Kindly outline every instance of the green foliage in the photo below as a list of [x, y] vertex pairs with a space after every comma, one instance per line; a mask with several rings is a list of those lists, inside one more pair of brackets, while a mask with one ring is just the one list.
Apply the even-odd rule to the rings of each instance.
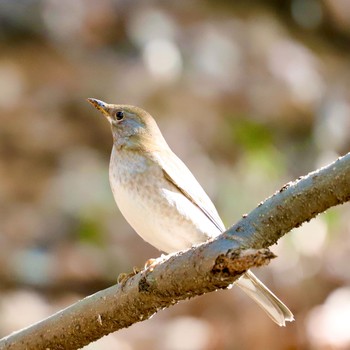
[[77, 233], [78, 239], [82, 242], [88, 243], [94, 245], [102, 246], [104, 242], [102, 234], [101, 235], [102, 230], [101, 223], [98, 219], [98, 217], [90, 217], [82, 216], [77, 229]]
[[233, 136], [236, 143], [242, 146], [245, 150], [254, 152], [257, 151], [261, 151], [270, 146], [273, 142], [273, 137], [271, 131], [268, 126], [257, 122], [251, 119], [235, 119], [231, 124], [231, 132]]

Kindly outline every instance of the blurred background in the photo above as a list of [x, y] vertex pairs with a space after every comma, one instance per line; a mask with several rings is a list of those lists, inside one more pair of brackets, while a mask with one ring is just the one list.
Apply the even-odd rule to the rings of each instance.
[[[84, 99], [93, 97], [113, 103], [127, 103], [143, 107], [154, 116], [173, 150], [184, 160], [214, 201], [226, 225], [230, 225], [286, 183], [332, 161], [350, 150], [350, 2], [345, 0], [267, 0], [263, 1], [185, 0], [174, 1], [100, 0], [0, 0], [0, 337], [43, 318], [87, 295], [114, 284], [119, 273], [127, 272], [160, 254], [135, 234], [122, 217], [113, 200], [108, 181], [108, 165], [112, 141], [108, 124]], [[154, 349], [177, 350], [248, 349], [350, 349], [350, 343], [350, 221], [349, 204], [330, 210], [284, 237], [272, 250], [279, 256], [267, 267], [255, 272], [294, 312], [297, 321], [280, 329], [250, 300], [237, 289], [221, 291], [184, 302], [156, 314], [153, 318], [99, 340], [85, 349]]]

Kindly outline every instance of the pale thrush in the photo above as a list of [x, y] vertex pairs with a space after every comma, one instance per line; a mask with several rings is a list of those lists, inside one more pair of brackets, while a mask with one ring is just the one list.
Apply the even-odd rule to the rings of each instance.
[[[166, 142], [152, 116], [141, 108], [128, 105], [121, 105], [109, 104], [89, 97], [88, 101], [106, 117], [110, 124], [113, 137], [113, 147], [110, 161], [109, 174], [111, 188], [116, 202], [121, 212], [125, 218], [134, 229], [143, 239], [158, 249], [167, 253], [183, 250], [216, 236], [225, 231], [225, 227], [210, 199], [187, 167], [172, 151]], [[266, 313], [280, 326], [285, 326], [285, 321], [292, 321], [294, 317], [290, 310], [251, 272], [247, 271], [235, 284], [239, 287], [261, 306]]]

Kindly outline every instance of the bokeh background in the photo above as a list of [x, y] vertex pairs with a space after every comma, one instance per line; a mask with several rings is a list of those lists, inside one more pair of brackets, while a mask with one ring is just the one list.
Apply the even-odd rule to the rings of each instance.
[[[109, 188], [108, 165], [112, 141], [108, 124], [84, 99], [93, 97], [114, 103], [126, 103], [141, 106], [154, 115], [171, 147], [185, 161], [214, 201], [226, 225], [230, 225], [286, 183], [332, 161], [350, 150], [350, 2], [345, 0], [272, 0], [258, 1], [190, 0], [168, 1], [106, 0], [1, 0], [0, 5], [0, 337], [41, 319], [87, 295], [114, 284], [119, 273], [128, 271], [160, 253], [137, 236], [124, 220], [115, 205]], [[218, 292], [181, 303], [156, 315], [152, 319], [104, 338], [85, 349], [153, 349], [176, 350], [249, 349], [350, 349], [350, 209], [349, 204], [330, 210], [286, 236], [273, 249], [278, 256], [269, 266], [256, 272], [294, 312], [297, 321], [281, 329], [271, 322], [259, 308], [237, 289]]]

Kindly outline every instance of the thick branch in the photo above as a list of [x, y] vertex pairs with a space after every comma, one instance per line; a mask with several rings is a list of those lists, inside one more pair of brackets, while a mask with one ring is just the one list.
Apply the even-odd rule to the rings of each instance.
[[77, 349], [112, 332], [149, 318], [156, 312], [181, 300], [203, 294], [221, 288], [225, 288], [250, 267], [264, 265], [274, 256], [267, 248], [259, 251], [250, 249], [241, 252], [239, 249], [232, 251], [213, 246], [212, 248], [202, 247], [168, 257], [165, 257], [165, 261], [134, 276], [121, 283], [90, 296], [38, 323], [0, 340], [0, 349], [32, 350], [47, 349]]
[[288, 184], [229, 229], [225, 233], [214, 240], [167, 258], [162, 262], [143, 271], [119, 284], [97, 293], [80, 301], [45, 320], [0, 340], [0, 349], [77, 349], [105, 335], [148, 318], [160, 309], [175, 304], [177, 301], [229, 286], [244, 271], [253, 266], [265, 265], [273, 256], [267, 249], [255, 250], [245, 248], [261, 249], [272, 245], [282, 236], [293, 228], [299, 226], [332, 206], [343, 203], [350, 199], [350, 153], [327, 167], [306, 176], [293, 183]]

